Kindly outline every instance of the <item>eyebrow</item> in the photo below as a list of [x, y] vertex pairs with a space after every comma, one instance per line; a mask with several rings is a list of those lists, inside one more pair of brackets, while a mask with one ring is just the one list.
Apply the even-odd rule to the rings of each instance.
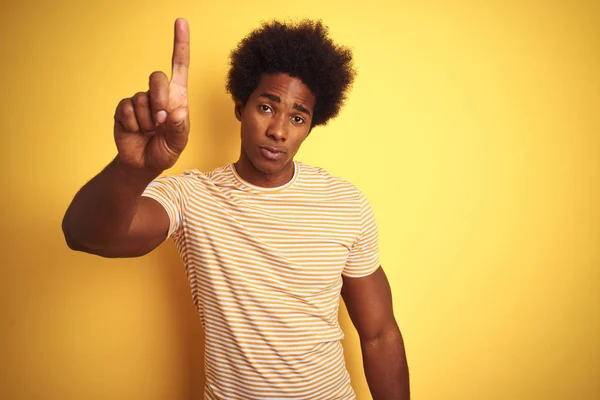
[[[280, 97], [274, 94], [270, 93], [263, 93], [258, 97], [263, 97], [271, 100], [277, 103], [281, 103], [281, 101]], [[293, 108], [297, 110], [305, 113], [310, 116], [311, 116], [311, 114], [309, 110], [305, 107], [298, 103], [294, 103]]]

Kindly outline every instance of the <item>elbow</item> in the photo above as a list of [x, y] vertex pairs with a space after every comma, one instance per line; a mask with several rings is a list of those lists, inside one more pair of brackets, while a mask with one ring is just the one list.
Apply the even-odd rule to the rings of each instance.
[[63, 234], [66, 244], [71, 250], [85, 253], [98, 256], [104, 258], [121, 258], [138, 257], [146, 254], [151, 251], [149, 250], [139, 253], [131, 253], [121, 248], [122, 246], [117, 245], [118, 241], [98, 243], [93, 245], [85, 244], [80, 240], [78, 240], [72, 235], [71, 226], [67, 221], [67, 216], [64, 217], [62, 224], [62, 228]]
[[102, 250], [98, 249], [94, 249], [86, 246], [74, 239], [70, 233], [68, 227], [63, 223], [62, 230], [63, 228], [63, 233], [66, 244], [70, 250], [87, 253], [88, 254], [97, 255], [105, 257], [109, 257], [103, 254]]
[[66, 244], [71, 250], [75, 251], [79, 251], [88, 253], [92, 253], [91, 252], [90, 248], [86, 246], [79, 240], [73, 234], [73, 228], [72, 223], [68, 222], [70, 221], [68, 210], [63, 219], [61, 227]]
[[82, 246], [76, 242], [76, 241], [71, 234], [70, 226], [69, 225], [67, 221], [68, 221], [68, 214], [65, 214], [65, 215], [62, 222], [62, 230], [65, 241], [68, 247], [72, 250], [76, 251], [80, 251], [82, 250]]
[[385, 327], [380, 328], [367, 333], [360, 334], [360, 340], [363, 346], [369, 347], [376, 346], [381, 343], [385, 343], [396, 342], [403, 344], [403, 340], [402, 335], [397, 324], [393, 323]]
[[67, 235], [65, 235], [65, 241], [69, 249], [75, 251], [85, 251], [83, 246], [74, 241], [74, 240]]

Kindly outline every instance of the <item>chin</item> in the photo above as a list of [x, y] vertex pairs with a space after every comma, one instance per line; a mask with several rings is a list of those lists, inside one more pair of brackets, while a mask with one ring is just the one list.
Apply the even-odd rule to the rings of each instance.
[[276, 162], [265, 160], [260, 155], [258, 160], [252, 160], [252, 164], [256, 170], [266, 175], [272, 175], [277, 173], [283, 170], [290, 160], [281, 160]]

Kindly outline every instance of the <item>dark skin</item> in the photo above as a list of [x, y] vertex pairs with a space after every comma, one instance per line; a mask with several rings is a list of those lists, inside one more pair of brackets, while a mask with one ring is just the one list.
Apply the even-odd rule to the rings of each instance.
[[107, 257], [137, 257], [150, 252], [166, 239], [169, 227], [169, 219], [164, 209], [157, 201], [141, 196], [148, 184], [165, 170], [173, 166], [186, 146], [190, 127], [188, 109], [187, 88], [190, 59], [189, 43], [190, 37], [188, 24], [185, 20], [179, 19], [175, 22], [171, 80], [162, 72], [153, 72], [149, 78], [149, 89], [119, 102], [114, 115], [114, 137], [118, 153], [109, 165], [79, 190], [64, 215], [62, 226], [67, 244], [71, 249]]
[[[263, 75], [257, 87], [252, 93], [244, 106], [238, 102], [235, 106], [235, 116], [241, 123], [241, 139], [242, 143], [239, 161], [235, 162], [236, 169], [242, 178], [255, 185], [265, 187], [275, 187], [283, 185], [293, 177], [293, 158], [310, 132], [311, 118], [315, 103], [315, 97], [307, 86], [299, 79], [293, 78], [286, 74]], [[264, 153], [264, 148], [274, 150], [282, 154], [269, 159]]]
[[[172, 76], [170, 82], [163, 72], [155, 72], [149, 78], [149, 90], [122, 100], [116, 109], [114, 135], [118, 153], [112, 162], [77, 193], [63, 218], [63, 231], [69, 248], [106, 257], [137, 257], [152, 251], [166, 239], [170, 220], [164, 208], [156, 200], [140, 196], [148, 184], [165, 170], [173, 166], [186, 146], [189, 132], [189, 119], [187, 97], [187, 75], [189, 67], [189, 29], [185, 20], [176, 21]], [[261, 187], [277, 187], [289, 182], [293, 174], [293, 158], [310, 132], [313, 112], [316, 100], [314, 95], [302, 81], [286, 74], [262, 75], [259, 85], [245, 104], [235, 103], [235, 114], [241, 125], [242, 144], [239, 159], [235, 164], [237, 172], [248, 182]], [[343, 278], [342, 295], [350, 316], [360, 336], [365, 373], [374, 400], [404, 400], [409, 398], [408, 371], [402, 338], [393, 314], [391, 293], [388, 281], [381, 267], [374, 273], [364, 278]]]
[[[254, 185], [266, 187], [274, 187], [283, 185], [291, 179], [293, 174], [292, 159], [310, 132], [310, 125], [316, 99], [312, 92], [300, 79], [291, 77], [285, 73], [274, 75], [264, 75], [245, 105], [236, 104], [235, 111], [236, 118], [241, 121], [242, 148], [240, 158], [236, 164], [236, 168], [241, 177]], [[368, 277], [358, 278], [343, 277], [342, 295], [351, 319], [359, 334], [365, 373], [374, 400], [400, 400], [409, 399], [409, 387], [408, 370], [403, 340], [393, 313], [391, 289], [382, 267]], [[270, 160], [261, 154], [260, 148], [265, 146], [280, 149], [285, 153], [279, 160]]]
[[410, 397], [408, 368], [402, 335], [395, 319], [392, 307], [392, 297], [389, 283], [381, 265], [375, 272], [368, 276], [360, 278], [353, 278], [343, 277], [342, 296], [350, 317], [359, 334], [365, 374], [372, 396], [374, 400], [408, 400]]

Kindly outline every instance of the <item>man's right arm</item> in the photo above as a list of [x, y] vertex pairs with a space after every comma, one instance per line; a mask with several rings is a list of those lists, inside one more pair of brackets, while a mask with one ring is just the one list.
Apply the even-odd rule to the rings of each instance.
[[136, 257], [149, 253], [166, 239], [169, 227], [169, 217], [162, 205], [151, 198], [141, 196], [145, 188], [156, 176], [151, 172], [133, 169], [123, 164], [117, 156], [106, 168], [80, 189], [70, 205], [63, 219], [62, 228], [67, 244], [71, 249], [107, 257]]
[[172, 60], [172, 73], [170, 82], [164, 72], [155, 72], [150, 75], [148, 92], [139, 92], [132, 97], [121, 100], [115, 112], [114, 136], [119, 154], [107, 167], [84, 186], [76, 195], [65, 214], [62, 225], [66, 241], [70, 248], [106, 257], [134, 257], [144, 255], [158, 246], [167, 236], [170, 225], [168, 213], [159, 202], [142, 195], [149, 183], [167, 169], [173, 166], [186, 146], [189, 132], [189, 121], [187, 87], [189, 63], [189, 29], [186, 20], [178, 19], [175, 23], [175, 36]]

